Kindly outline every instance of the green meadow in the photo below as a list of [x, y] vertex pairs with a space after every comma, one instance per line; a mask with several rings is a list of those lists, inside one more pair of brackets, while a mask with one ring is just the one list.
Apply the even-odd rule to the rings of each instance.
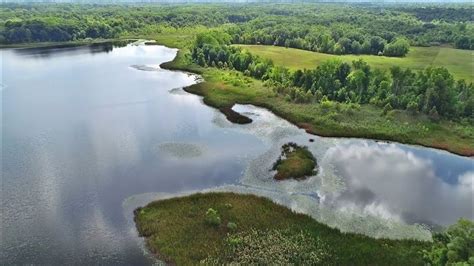
[[430, 66], [442, 66], [448, 69], [454, 75], [455, 79], [464, 79], [470, 82], [474, 81], [474, 52], [467, 50], [463, 50], [446, 47], [411, 47], [410, 51], [406, 57], [390, 57], [371, 55], [333, 55], [291, 48], [287, 48], [274, 46], [256, 45], [237, 45], [245, 49], [254, 54], [266, 58], [271, 59], [275, 64], [284, 66], [293, 70], [300, 69], [310, 69], [314, 68], [326, 60], [337, 58], [345, 62], [351, 62], [361, 58], [367, 62], [373, 67], [387, 70], [393, 66], [399, 66], [405, 68], [411, 68], [414, 70], [420, 70]]

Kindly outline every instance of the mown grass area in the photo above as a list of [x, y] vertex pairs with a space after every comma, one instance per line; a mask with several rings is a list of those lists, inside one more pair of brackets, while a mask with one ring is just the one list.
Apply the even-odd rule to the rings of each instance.
[[276, 180], [284, 180], [293, 179], [300, 180], [312, 175], [315, 174], [314, 170], [316, 166], [316, 158], [312, 154], [306, 147], [298, 145], [294, 143], [288, 143], [283, 145], [281, 155], [274, 165], [272, 169], [277, 171], [273, 178]]
[[320, 53], [297, 49], [273, 46], [257, 45], [237, 45], [256, 55], [273, 60], [273, 63], [287, 67], [293, 70], [306, 68], [311, 70], [326, 60], [337, 58], [349, 63], [360, 58], [369, 63], [372, 67], [381, 69], [388, 70], [393, 66], [398, 66], [415, 70], [420, 70], [430, 66], [442, 66], [447, 68], [453, 75], [457, 79], [463, 79], [469, 82], [474, 81], [474, 52], [467, 50], [463, 50], [446, 47], [411, 47], [407, 56], [402, 58], [371, 55], [335, 55]]
[[330, 106], [312, 103], [308, 104], [299, 104], [286, 101], [284, 97], [276, 95], [271, 88], [264, 86], [263, 82], [246, 76], [239, 72], [227, 69], [205, 68], [192, 63], [186, 44], [180, 42], [178, 37], [173, 38], [171, 35], [166, 37], [166, 43], [157, 38], [157, 43], [167, 44], [174, 43], [176, 47], [181, 48], [173, 61], [162, 64], [163, 68], [174, 70], [182, 70], [200, 74], [205, 78], [203, 82], [184, 88], [188, 92], [203, 96], [204, 103], [220, 110], [228, 110], [235, 104], [251, 104], [269, 109], [277, 115], [306, 130], [310, 133], [330, 137], [351, 137], [395, 141], [403, 143], [420, 145], [447, 150], [454, 153], [466, 156], [474, 156], [474, 126], [445, 120], [433, 121], [423, 114], [412, 114], [406, 111], [398, 110], [389, 111], [387, 115], [382, 115], [382, 109], [371, 105], [363, 105], [359, 107], [352, 107], [339, 103], [335, 103]]
[[[135, 211], [135, 221], [140, 235], [145, 237], [147, 246], [161, 259], [179, 265], [194, 265], [203, 260], [223, 263], [238, 262], [258, 262], [268, 265], [276, 263], [276, 259], [291, 260], [308, 263], [313, 260], [319, 264], [346, 265], [422, 265], [421, 250], [430, 246], [430, 243], [410, 240], [397, 240], [375, 239], [361, 235], [341, 232], [318, 222], [306, 215], [296, 213], [267, 199], [251, 195], [242, 195], [231, 193], [207, 193], [152, 202], [146, 206]], [[312, 243], [315, 252], [314, 256], [300, 257], [312, 252], [305, 247]], [[294, 245], [305, 254], [290, 254], [296, 249], [280, 245]], [[213, 208], [214, 216], [209, 217], [209, 208]], [[229, 222], [235, 224], [230, 227]], [[290, 237], [299, 235], [303, 237]], [[210, 223], [209, 218], [214, 218]]]

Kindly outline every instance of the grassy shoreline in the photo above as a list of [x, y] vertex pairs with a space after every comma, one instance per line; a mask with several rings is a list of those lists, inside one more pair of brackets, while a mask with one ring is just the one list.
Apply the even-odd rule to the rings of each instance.
[[[299, 127], [305, 129], [308, 133], [325, 137], [341, 137], [362, 138], [386, 141], [390, 141], [439, 149], [463, 156], [474, 156], [474, 130], [472, 126], [444, 120], [435, 123], [423, 114], [412, 115], [405, 111], [397, 110], [390, 111], [388, 115], [382, 117], [380, 108], [368, 105], [361, 106], [358, 110], [352, 110], [340, 111], [340, 104], [329, 110], [325, 109], [319, 104], [299, 104], [287, 102], [282, 97], [276, 96], [270, 88], [266, 88], [261, 81], [246, 77], [234, 71], [212, 68], [204, 68], [190, 62], [188, 55], [189, 51], [178, 43], [174, 42], [174, 47], [180, 49], [174, 60], [161, 64], [162, 68], [172, 70], [182, 70], [199, 74], [203, 77], [203, 82], [184, 88], [187, 92], [202, 96], [205, 104], [218, 109], [230, 108], [235, 104], [250, 104], [268, 109], [276, 115], [285, 119]], [[231, 79], [244, 81], [236, 84]], [[157, 42], [168, 46], [166, 42], [161, 42], [157, 39]]]
[[[325, 137], [339, 137], [362, 138], [403, 143], [439, 149], [463, 156], [474, 156], [474, 127], [450, 121], [431, 122], [425, 115], [410, 115], [407, 111], [394, 110], [385, 116], [381, 116], [382, 109], [368, 105], [362, 106], [357, 110], [340, 110], [342, 105], [338, 105], [329, 110], [323, 108], [318, 104], [299, 104], [287, 102], [281, 97], [276, 96], [270, 88], [266, 88], [261, 81], [246, 77], [235, 71], [212, 68], [204, 68], [190, 62], [188, 46], [194, 35], [190, 33], [185, 34], [175, 33], [150, 36], [135, 36], [126, 39], [144, 39], [155, 40], [157, 44], [180, 49], [172, 61], [162, 63], [160, 66], [164, 69], [190, 72], [203, 76], [203, 81], [185, 88], [187, 92], [202, 96], [205, 104], [221, 111], [231, 122], [244, 124], [252, 121], [248, 118], [230, 109], [236, 104], [250, 104], [268, 109], [276, 115], [301, 128], [305, 129], [308, 133]], [[55, 43], [41, 44], [46, 46], [66, 44], [78, 45], [114, 41], [112, 40], [96, 40], [91, 42]], [[31, 47], [36, 47], [40, 44], [27, 44]]]
[[[258, 260], [265, 257], [269, 261], [282, 254], [284, 258], [304, 255], [316, 249], [322, 252], [317, 256], [306, 260], [328, 265], [365, 265], [369, 264], [392, 265], [423, 265], [421, 251], [431, 245], [428, 241], [375, 239], [363, 235], [351, 233], [342, 233], [338, 230], [320, 223], [306, 215], [296, 213], [265, 198], [246, 194], [222, 193], [199, 193], [193, 195], [156, 201], [134, 211], [134, 217], [139, 235], [145, 237], [146, 244], [158, 258], [172, 264], [183, 265], [195, 265], [204, 260], [224, 264], [234, 262], [246, 264], [250, 261], [242, 261], [243, 257], [252, 260]], [[301, 252], [286, 254], [287, 246], [281, 247], [283, 241], [268, 241], [267, 234], [273, 232], [281, 232], [287, 236], [296, 236], [303, 233], [308, 241], [292, 241], [280, 236], [278, 240], [286, 240], [298, 246], [296, 250]], [[306, 247], [307, 243], [320, 243], [316, 246]], [[256, 248], [253, 241], [259, 243]], [[261, 232], [256, 235], [251, 232]], [[250, 233], [252, 238], [246, 238]], [[253, 254], [255, 251], [261, 255]], [[208, 210], [212, 208], [212, 213]]]

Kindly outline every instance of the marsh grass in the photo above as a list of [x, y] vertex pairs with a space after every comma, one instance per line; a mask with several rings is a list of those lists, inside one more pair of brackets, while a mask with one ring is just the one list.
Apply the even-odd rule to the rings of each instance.
[[[272, 258], [283, 258], [289, 262], [301, 260], [307, 262], [313, 258], [315, 263], [337, 265], [422, 265], [421, 249], [430, 247], [430, 243], [410, 240], [398, 240], [376, 239], [353, 233], [343, 233], [318, 222], [306, 215], [296, 213], [267, 199], [251, 195], [243, 195], [231, 193], [207, 193], [156, 201], [135, 211], [135, 221], [140, 235], [145, 237], [147, 245], [153, 253], [163, 260], [180, 265], [196, 265], [204, 260], [224, 263], [253, 261], [259, 258], [252, 258], [261, 253], [260, 257], [265, 258], [266, 263], [273, 264]], [[206, 220], [206, 213], [211, 208], [217, 212], [221, 220], [220, 226], [210, 225]], [[231, 229], [226, 226], [230, 222], [237, 224], [236, 229]], [[292, 255], [296, 250], [306, 253]], [[271, 251], [277, 252], [272, 256]]]
[[315, 167], [317, 166], [316, 159], [312, 154], [306, 147], [298, 145], [294, 143], [288, 143], [283, 145], [281, 154], [280, 156], [273, 166], [273, 170], [277, 171], [273, 178], [276, 180], [281, 180], [294, 179], [299, 180], [307, 178], [309, 176], [316, 174]]

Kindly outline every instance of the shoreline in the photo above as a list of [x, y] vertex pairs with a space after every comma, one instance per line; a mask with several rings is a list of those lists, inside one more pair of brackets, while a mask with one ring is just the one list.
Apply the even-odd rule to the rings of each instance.
[[[230, 109], [236, 104], [250, 104], [258, 107], [265, 108], [277, 116], [304, 130], [309, 134], [322, 137], [344, 138], [367, 139], [377, 141], [393, 142], [444, 151], [456, 155], [469, 158], [474, 158], [474, 149], [467, 149], [464, 151], [451, 148], [445, 145], [429, 145], [414, 141], [402, 141], [396, 137], [392, 137], [381, 133], [375, 133], [371, 135], [352, 134], [348, 132], [326, 133], [313, 127], [310, 123], [306, 123], [296, 122], [286, 116], [276, 108], [274, 108], [269, 104], [259, 102], [241, 101], [233, 101], [232, 106], [221, 107], [211, 102], [201, 86], [207, 82], [202, 76], [203, 72], [200, 67], [189, 65], [180, 65], [179, 62], [182, 50], [183, 49], [174, 47], [178, 52], [173, 60], [160, 64], [160, 68], [175, 71], [187, 71], [201, 76], [201, 81], [195, 84], [183, 88], [183, 91], [203, 97], [203, 103], [210, 107], [215, 108], [222, 112], [229, 120], [230, 122], [239, 123], [233, 121], [232, 113], [230, 119], [226, 113], [229, 108], [233, 113], [237, 113]], [[157, 44], [161, 44], [158, 41]]]
[[119, 42], [131, 42], [143, 40], [148, 41], [147, 39], [141, 38], [117, 38], [113, 39], [94, 39], [70, 41], [60, 42], [36, 42], [24, 43], [4, 44], [0, 44], [0, 49], [16, 49], [39, 48], [47, 48], [51, 47], [54, 48], [71, 47], [91, 45], [98, 44], [110, 43]]
[[[265, 108], [277, 116], [304, 130], [309, 134], [322, 137], [364, 139], [368, 139], [376, 141], [393, 142], [445, 151], [455, 155], [470, 158], [474, 158], [474, 148], [467, 148], [463, 149], [453, 148], [446, 144], [426, 144], [416, 141], [403, 140], [398, 137], [376, 132], [370, 134], [352, 133], [342, 128], [338, 131], [327, 132], [322, 129], [315, 128], [311, 123], [295, 121], [281, 110], [269, 104], [262, 102], [235, 100], [231, 100], [231, 104], [221, 106], [210, 101], [202, 86], [207, 83], [203, 76], [205, 72], [202, 67], [195, 65], [190, 65], [182, 59], [185, 49], [178, 47], [171, 47], [177, 45], [168, 45], [159, 40], [149, 38], [147, 39], [155, 41], [152, 45], [162, 45], [166, 47], [178, 50], [175, 57], [171, 61], [160, 63], [160, 68], [173, 71], [183, 71], [200, 76], [200, 81], [189, 86], [183, 87], [183, 91], [203, 97], [203, 103], [222, 112], [230, 122], [238, 124], [248, 124], [253, 121], [249, 118], [232, 110], [232, 107], [236, 104], [250, 104], [258, 107]], [[143, 40], [148, 38], [125, 38], [123, 39], [111, 39], [64, 42], [32, 43], [7, 45], [0, 45], [0, 49], [17, 48], [56, 47], [78, 46], [104, 43], [118, 41], [129, 41], [143, 39]]]
[[470, 158], [474, 158], [474, 148], [454, 148], [448, 144], [442, 143], [438, 144], [434, 143], [430, 144], [423, 143], [415, 140], [403, 139], [380, 132], [366, 134], [362, 133], [353, 133], [343, 128], [339, 130], [329, 130], [330, 132], [317, 128], [309, 122], [301, 121], [296, 121], [279, 109], [271, 104], [260, 101], [240, 100], [231, 99], [229, 104], [220, 105], [211, 101], [209, 96], [203, 87], [208, 83], [202, 75], [207, 71], [200, 66], [189, 64], [186, 60], [185, 48], [163, 43], [163, 41], [152, 38], [125, 38], [121, 39], [110, 39], [64, 42], [33, 43], [6, 45], [0, 45], [0, 49], [55, 47], [63, 47], [89, 45], [120, 41], [147, 40], [154, 41], [151, 45], [161, 45], [173, 49], [177, 49], [176, 55], [171, 61], [160, 63], [160, 68], [173, 71], [182, 71], [201, 76], [200, 80], [196, 83], [189, 86], [183, 87], [183, 91], [203, 97], [203, 103], [210, 107], [217, 109], [226, 116], [230, 122], [238, 124], [247, 124], [252, 123], [252, 120], [246, 116], [234, 111], [232, 108], [235, 104], [249, 104], [266, 109], [279, 117], [304, 130], [309, 134], [322, 137], [343, 138], [366, 139], [377, 141], [394, 142], [404, 144], [445, 151], [455, 155]]

